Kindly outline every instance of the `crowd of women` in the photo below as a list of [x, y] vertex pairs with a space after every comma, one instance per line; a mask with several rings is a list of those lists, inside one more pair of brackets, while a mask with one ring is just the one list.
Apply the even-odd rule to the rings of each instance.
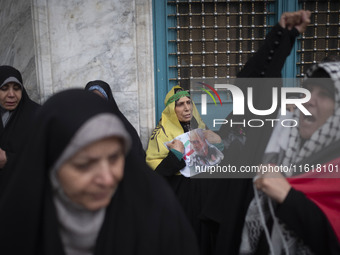
[[[188, 139], [195, 140], [194, 149], [198, 162], [240, 165], [275, 166], [297, 164], [319, 165], [319, 167], [340, 166], [340, 62], [335, 59], [314, 65], [306, 74], [302, 87], [310, 91], [311, 99], [303, 105], [313, 116], [305, 116], [297, 107], [290, 116], [300, 124], [289, 129], [267, 124], [260, 128], [246, 128], [241, 134], [230, 129], [222, 129], [217, 132], [209, 130], [201, 118], [188, 92], [179, 86], [173, 87], [166, 96], [161, 119], [152, 134], [145, 153], [137, 132], [121, 112], [115, 101], [109, 84], [100, 80], [91, 81], [82, 89], [71, 89], [54, 94], [41, 107], [29, 99], [20, 72], [11, 66], [0, 66], [0, 106], [1, 114], [0, 147], [0, 254], [63, 254], [67, 255], [90, 254], [279, 254], [340, 254], [340, 173], [303, 173], [300, 178], [276, 172], [255, 175], [250, 178], [229, 178], [221, 179], [189, 178], [186, 171], [188, 155], [185, 151], [185, 144], [177, 137], [196, 130]], [[299, 34], [304, 32], [310, 21], [310, 12], [301, 10], [282, 15], [278, 24], [268, 33], [262, 46], [238, 74], [238, 78], [268, 78], [281, 77], [281, 70]], [[258, 109], [268, 109], [273, 83], [264, 82], [255, 92], [254, 103]], [[238, 84], [245, 94], [248, 84], [242, 82]], [[279, 109], [268, 117], [280, 118]], [[251, 112], [245, 118], [252, 118]]]

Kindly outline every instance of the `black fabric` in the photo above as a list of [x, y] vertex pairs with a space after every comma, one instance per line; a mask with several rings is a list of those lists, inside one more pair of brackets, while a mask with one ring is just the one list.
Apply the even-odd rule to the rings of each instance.
[[[286, 59], [289, 55], [294, 44], [296, 38], [299, 34], [295, 28], [291, 30], [284, 29], [277, 23], [267, 35], [265, 40], [262, 45], [252, 58], [250, 58], [242, 69], [237, 75], [236, 84], [243, 92], [246, 99], [247, 97], [247, 87], [254, 87], [253, 92], [253, 104], [256, 109], [270, 109], [272, 101], [267, 99], [272, 98], [272, 86], [279, 87], [283, 84], [273, 84], [272, 78], [280, 78], [282, 69]], [[261, 158], [271, 134], [272, 130], [271, 122], [265, 121], [265, 119], [276, 119], [278, 109], [270, 115], [264, 116], [253, 115], [246, 106], [244, 116], [233, 115], [231, 112], [226, 118], [229, 122], [230, 118], [235, 122], [242, 122], [243, 120], [258, 119], [262, 120], [265, 124], [260, 128], [250, 128], [246, 125], [244, 128], [247, 140], [251, 136], [251, 141], [246, 141], [245, 151], [241, 152], [238, 145], [234, 149], [238, 149], [237, 154], [234, 150], [233, 154], [238, 155], [238, 162], [234, 159], [232, 159], [233, 164], [242, 165], [260, 164]], [[222, 140], [225, 140], [230, 132], [228, 125], [222, 125], [218, 132], [221, 136]], [[224, 163], [229, 163], [226, 161], [231, 159], [227, 156], [229, 151], [226, 150]], [[261, 86], [261, 89], [256, 89], [256, 86]], [[238, 139], [234, 141], [238, 144]], [[277, 104], [280, 105], [280, 99]], [[275, 80], [279, 83], [279, 79]], [[229, 146], [236, 146], [232, 144]]]
[[[239, 248], [245, 215], [249, 204], [253, 196], [252, 179], [220, 179], [214, 180], [214, 184], [211, 188], [207, 202], [202, 211], [201, 218], [204, 219], [205, 224], [211, 227], [209, 232], [215, 242], [213, 246], [213, 253], [209, 254], [239, 254]], [[213, 232], [212, 229], [213, 227], [218, 230]]]
[[13, 77], [15, 78], [21, 83], [20, 85], [24, 84], [23, 83], [23, 80], [21, 74], [18, 70], [11, 66], [2, 65], [1, 67], [0, 65], [0, 87], [9, 77]]
[[184, 132], [189, 132], [190, 130], [197, 129], [198, 127], [198, 123], [196, 119], [194, 118], [192, 118], [190, 122], [180, 122], [180, 124], [182, 127]]
[[277, 217], [283, 222], [300, 237], [301, 237], [311, 250], [316, 254], [340, 254], [340, 248], [339, 243], [327, 218], [317, 205], [307, 198], [303, 193], [292, 188], [289, 192], [283, 203], [278, 206], [276, 213]]
[[210, 179], [202, 179], [188, 178], [181, 175], [173, 175], [169, 176], [164, 177], [168, 182], [174, 191], [190, 223], [196, 234], [197, 239], [199, 244], [200, 254], [212, 254], [214, 247], [215, 240], [214, 239], [216, 235], [214, 235], [216, 227], [214, 224], [206, 224], [205, 219], [201, 217], [202, 211], [208, 201], [209, 193], [212, 186], [214, 180]]
[[[311, 250], [315, 254], [321, 255], [326, 254], [333, 255], [340, 254], [340, 245], [334, 232], [327, 218], [317, 205], [307, 198], [303, 193], [292, 188], [289, 192], [284, 202], [277, 207], [274, 214], [283, 222], [284, 222], [289, 229], [294, 231], [298, 236], [303, 237], [304, 242]], [[264, 232], [262, 232], [255, 255], [256, 254], [269, 254], [269, 247]], [[269, 231], [272, 229], [272, 220], [266, 223]]]
[[[187, 178], [177, 173], [187, 165], [183, 159], [179, 160], [178, 159], [175, 154], [169, 151], [168, 156], [162, 160], [162, 161], [154, 171], [164, 177], [170, 185], [175, 193], [189, 221], [195, 232], [199, 244], [200, 254], [211, 254], [214, 247], [215, 228], [217, 228], [212, 224], [206, 224], [205, 220], [201, 219], [202, 208], [204, 207], [207, 201], [211, 185], [213, 185], [213, 180], [209, 179], [203, 179]], [[194, 118], [191, 122], [191, 127], [196, 128], [198, 126], [197, 122]]]
[[238, 78], [254, 78], [259, 77], [274, 78], [281, 77], [281, 71], [286, 59], [290, 53], [293, 46], [296, 38], [300, 33], [294, 28], [290, 30], [282, 28], [278, 23], [272, 29], [266, 36], [266, 38], [262, 45], [252, 58], [248, 60], [244, 67], [242, 69], [237, 75]]
[[[241, 236], [245, 217], [249, 204], [253, 197], [253, 186], [251, 178], [255, 173], [248, 174], [249, 179], [222, 179], [215, 182], [214, 188], [210, 192], [208, 202], [203, 211], [202, 216], [206, 218], [206, 222], [213, 225], [218, 225], [218, 231], [216, 234], [215, 254], [238, 254], [241, 241]], [[254, 78], [281, 78], [281, 70], [287, 57], [290, 53], [292, 47], [298, 34], [296, 29], [290, 30], [284, 29], [277, 24], [267, 35], [263, 44], [253, 57], [249, 60], [238, 74], [237, 84], [242, 90], [245, 96], [247, 94], [246, 90], [248, 86], [253, 87]], [[234, 158], [227, 157], [222, 163], [227, 166], [230, 162], [237, 167], [249, 165], [259, 165], [273, 128], [265, 123], [264, 127], [258, 128], [245, 128], [246, 138], [244, 146], [235, 145], [231, 143], [229, 151], [236, 148], [237, 152], [233, 151]], [[270, 107], [267, 98], [271, 98], [271, 89], [274, 84], [263, 79], [261, 85], [261, 89], [254, 89], [254, 107], [257, 109], [269, 109]], [[260, 116], [253, 116], [251, 113], [247, 112], [241, 119], [265, 119]], [[223, 125], [218, 133], [227, 135], [229, 131], [227, 125]], [[239, 117], [231, 113], [227, 118], [238, 121]], [[264, 117], [276, 119], [277, 112], [275, 112], [270, 116]]]
[[[38, 113], [35, 131], [30, 140], [27, 148], [15, 170], [14, 175], [0, 203], [0, 248], [1, 254], [39, 254], [60, 255], [64, 254], [59, 234], [55, 208], [52, 199], [51, 187], [48, 170], [53, 166], [77, 130], [90, 118], [101, 113], [114, 113], [112, 106], [93, 93], [83, 90], [74, 89], [62, 92], [50, 98], [43, 106]], [[196, 239], [192, 230], [184, 215], [173, 193], [164, 180], [148, 168], [144, 160], [137, 156], [130, 153], [127, 157], [125, 168], [124, 177], [110, 203], [107, 209], [105, 218], [97, 240], [95, 254], [102, 255], [117, 254], [198, 254]]]
[[87, 83], [86, 87], [85, 85], [85, 90], [88, 90], [93, 86], [97, 85], [101, 87], [106, 93], [108, 97], [108, 100], [112, 105], [114, 112], [123, 122], [132, 139], [132, 152], [135, 153], [145, 159], [146, 155], [144, 150], [139, 136], [136, 130], [132, 125], [122, 113], [119, 108], [113, 96], [112, 91], [109, 85], [105, 82], [101, 80], [95, 80]]
[[[256, 109], [269, 109], [271, 102], [268, 98], [272, 98], [272, 86], [279, 87], [278, 84], [273, 84], [272, 79], [267, 80], [266, 78], [280, 78], [282, 69], [286, 59], [289, 55], [294, 44], [296, 36], [298, 36], [298, 32], [295, 28], [291, 30], [283, 29], [278, 23], [267, 35], [263, 45], [259, 49], [255, 56], [250, 59], [238, 75], [238, 78], [261, 78], [261, 88], [254, 89], [254, 105], [257, 105]], [[269, 140], [273, 129], [271, 122], [265, 122], [264, 126], [260, 128], [246, 128], [246, 132], [247, 140], [242, 155], [247, 155], [244, 157], [240, 157], [239, 165], [258, 165], [262, 163], [262, 156]], [[264, 116], [259, 116], [246, 112], [246, 119], [276, 119], [278, 109], [270, 115]], [[245, 91], [247, 86], [251, 86], [249, 83], [244, 84], [243, 90]], [[281, 105], [279, 101], [277, 105]], [[268, 59], [270, 56], [270, 62]]]
[[162, 160], [162, 161], [157, 167], [155, 170], [157, 173], [161, 175], [166, 177], [170, 176], [175, 175], [182, 169], [186, 166], [184, 159], [179, 160], [173, 152], [169, 151], [168, 156]]
[[[30, 128], [39, 105], [30, 99], [24, 87], [22, 87], [22, 97], [17, 107], [13, 112], [6, 126], [4, 127], [2, 122], [0, 119], [0, 148], [6, 151], [7, 162], [4, 168], [0, 170], [0, 195], [6, 185], [11, 174], [11, 170], [13, 166], [16, 162], [19, 154], [24, 146], [26, 141], [30, 135]], [[11, 77], [15, 77], [18, 81], [22, 83], [22, 78], [20, 72], [14, 68], [10, 66], [0, 66], [0, 84], [2, 84], [7, 78]]]

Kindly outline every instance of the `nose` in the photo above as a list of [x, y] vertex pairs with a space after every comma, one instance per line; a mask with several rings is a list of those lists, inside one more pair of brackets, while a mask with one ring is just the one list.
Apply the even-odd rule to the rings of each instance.
[[15, 93], [14, 95], [14, 91], [11, 87], [8, 92], [8, 96], [13, 97], [14, 97]]
[[115, 179], [113, 173], [112, 168], [108, 160], [103, 160], [98, 168], [98, 170], [97, 175], [95, 180], [97, 184], [103, 187], [111, 187], [114, 185]]
[[187, 103], [186, 102], [184, 107], [185, 111], [191, 110], [190, 109], [190, 105]]
[[311, 91], [311, 97], [310, 99], [306, 104], [310, 106], [315, 106], [317, 102], [317, 92], [313, 91]]

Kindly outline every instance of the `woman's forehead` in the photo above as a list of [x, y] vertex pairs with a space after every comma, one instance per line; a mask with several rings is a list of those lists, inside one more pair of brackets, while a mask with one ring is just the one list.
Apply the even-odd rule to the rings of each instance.
[[181, 97], [183, 98], [179, 98], [176, 102], [180, 103], [178, 102], [184, 102], [191, 101], [191, 98], [187, 97]]

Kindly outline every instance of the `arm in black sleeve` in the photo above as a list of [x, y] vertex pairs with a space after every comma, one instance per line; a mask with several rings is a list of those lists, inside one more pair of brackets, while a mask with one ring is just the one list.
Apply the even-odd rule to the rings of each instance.
[[292, 230], [296, 233], [315, 254], [340, 254], [340, 246], [336, 236], [328, 220], [325, 215], [318, 206], [305, 196], [303, 193], [292, 188], [284, 201], [278, 208], [276, 215]]
[[[248, 60], [244, 67], [237, 76], [236, 84], [243, 92], [246, 98], [252, 97], [254, 108], [260, 110], [266, 110], [271, 108], [273, 100], [273, 86], [278, 88], [282, 87], [281, 74], [282, 69], [287, 57], [290, 53], [292, 48], [299, 33], [294, 27], [292, 30], [284, 29], [277, 23], [267, 35], [265, 40], [262, 45], [252, 58]], [[279, 108], [278, 106], [275, 111], [269, 115], [261, 116], [255, 114], [249, 110], [249, 107], [245, 107], [245, 111], [244, 115], [234, 115], [231, 113], [227, 118], [233, 119], [236, 122], [241, 122], [244, 120], [261, 119], [265, 122], [264, 126], [259, 129], [245, 127], [245, 132], [247, 135], [247, 141], [245, 147], [249, 147], [245, 153], [247, 155], [252, 155], [248, 158], [251, 163], [260, 163], [261, 156], [265, 149], [266, 141], [269, 140], [272, 129], [271, 123], [265, 121], [265, 119], [276, 119]], [[248, 94], [248, 87], [255, 88], [252, 95]], [[280, 97], [277, 104], [280, 106]], [[224, 127], [219, 130], [222, 132]]]
[[186, 164], [184, 160], [183, 159], [179, 160], [173, 152], [169, 151], [168, 156], [162, 160], [162, 161], [157, 167], [155, 170], [157, 173], [163, 176], [170, 176], [174, 175], [186, 166]]
[[241, 71], [240, 71], [237, 76], [239, 78], [256, 77], [266, 77], [270, 78], [277, 77], [281, 77], [281, 71], [285, 62], [286, 58], [288, 57], [295, 42], [296, 37], [300, 34], [294, 27], [291, 31], [283, 28], [277, 23], [267, 35], [265, 40], [263, 44], [255, 54], [252, 58], [249, 59]]

